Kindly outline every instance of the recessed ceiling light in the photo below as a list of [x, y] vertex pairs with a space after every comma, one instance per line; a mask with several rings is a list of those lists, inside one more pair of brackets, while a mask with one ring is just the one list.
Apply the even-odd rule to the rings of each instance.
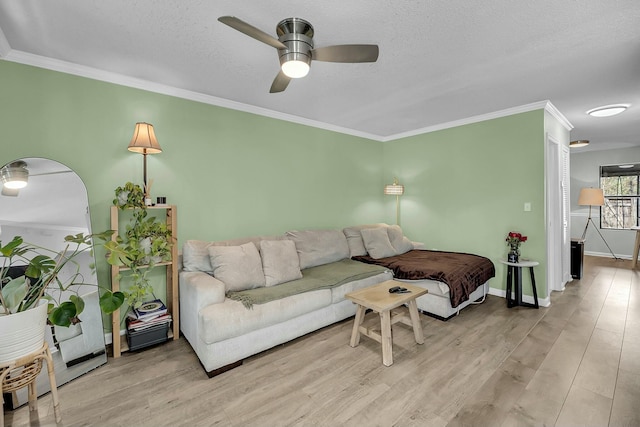
[[625, 111], [629, 106], [629, 104], [615, 104], [613, 105], [608, 105], [595, 108], [588, 111], [586, 113], [592, 116], [597, 117], [607, 117], [616, 115], [621, 113]]
[[589, 140], [574, 140], [576, 141], [571, 141], [569, 145], [572, 149], [573, 148], [583, 147], [589, 144]]

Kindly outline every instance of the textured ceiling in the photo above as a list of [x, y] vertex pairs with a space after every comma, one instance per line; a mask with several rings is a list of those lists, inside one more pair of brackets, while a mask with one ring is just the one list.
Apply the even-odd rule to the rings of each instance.
[[[520, 3], [512, 0], [386, 1], [358, 0], [299, 1], [119, 0], [99, 1], [55, 0], [0, 1], [0, 55], [5, 59], [141, 87], [226, 106], [293, 119], [379, 140], [387, 140], [507, 109], [548, 100], [575, 126], [570, 138], [592, 140], [587, 150], [640, 146], [640, 0], [540, 0]], [[379, 62], [362, 64], [312, 63], [308, 77], [292, 81], [285, 93], [269, 94], [269, 87], [279, 67], [276, 50], [218, 22], [218, 16], [233, 15], [275, 36], [275, 25], [286, 17], [301, 17], [313, 23], [315, 47], [352, 43], [374, 43], [380, 46]], [[588, 117], [585, 110], [614, 102], [632, 104], [624, 114], [608, 119]]]

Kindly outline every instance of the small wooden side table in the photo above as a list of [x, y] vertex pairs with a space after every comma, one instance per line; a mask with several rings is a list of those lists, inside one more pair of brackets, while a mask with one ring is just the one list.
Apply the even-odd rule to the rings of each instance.
[[[525, 261], [523, 260], [516, 263], [510, 262], [504, 259], [500, 259], [500, 262], [508, 266], [506, 290], [507, 304], [509, 309], [515, 306], [524, 306], [538, 309], [539, 307], [534, 272], [534, 267], [540, 264], [539, 262], [533, 261]], [[531, 284], [534, 298], [534, 304], [528, 303], [522, 301], [522, 267], [526, 268], [528, 267], [530, 271]], [[512, 295], [512, 291], [515, 292], [515, 299]]]
[[[401, 322], [413, 328], [416, 343], [424, 344], [424, 337], [417, 307], [416, 298], [427, 293], [426, 289], [400, 282], [391, 280], [346, 294], [345, 297], [349, 299], [358, 305], [350, 342], [350, 347], [356, 347], [359, 343], [361, 334], [373, 339], [382, 344], [382, 357], [384, 366], [389, 366], [393, 364], [391, 325]], [[380, 333], [362, 326], [367, 308], [380, 314], [381, 324], [381, 329]], [[403, 314], [391, 314], [391, 310], [399, 307], [407, 303], [410, 318]], [[403, 287], [411, 291], [408, 293], [389, 293], [389, 289], [395, 286]]]

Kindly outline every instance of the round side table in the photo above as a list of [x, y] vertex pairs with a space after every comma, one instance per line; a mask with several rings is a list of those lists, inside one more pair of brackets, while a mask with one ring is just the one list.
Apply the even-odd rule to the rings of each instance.
[[[534, 267], [540, 264], [539, 262], [522, 260], [518, 262], [510, 262], [504, 259], [500, 259], [499, 261], [507, 266], [508, 269], [507, 274], [506, 293], [507, 301], [507, 305], [510, 309], [515, 306], [521, 306], [534, 308], [538, 309], [539, 307], [534, 272]], [[522, 268], [529, 268], [534, 300], [533, 304], [522, 301]], [[515, 297], [511, 296], [513, 291], [515, 293]]]

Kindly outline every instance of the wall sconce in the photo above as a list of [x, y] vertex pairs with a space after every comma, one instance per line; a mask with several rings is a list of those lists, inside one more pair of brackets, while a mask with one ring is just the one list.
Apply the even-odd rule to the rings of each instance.
[[23, 188], [27, 186], [28, 182], [29, 173], [26, 162], [22, 161], [17, 161], [11, 163], [0, 169], [0, 179], [4, 187], [11, 190], [15, 190]]
[[155, 154], [163, 152], [155, 136], [153, 125], [143, 122], [138, 122], [135, 127], [133, 137], [128, 147], [128, 150], [134, 152], [143, 154], [143, 177], [145, 196], [149, 197], [150, 190], [147, 184], [147, 154]]
[[404, 191], [404, 186], [399, 184], [397, 178], [394, 177], [394, 181], [393, 184], [389, 184], [385, 185], [384, 190], [385, 195], [396, 195], [396, 222], [399, 226], [400, 223], [399, 218], [399, 196], [403, 195]]

